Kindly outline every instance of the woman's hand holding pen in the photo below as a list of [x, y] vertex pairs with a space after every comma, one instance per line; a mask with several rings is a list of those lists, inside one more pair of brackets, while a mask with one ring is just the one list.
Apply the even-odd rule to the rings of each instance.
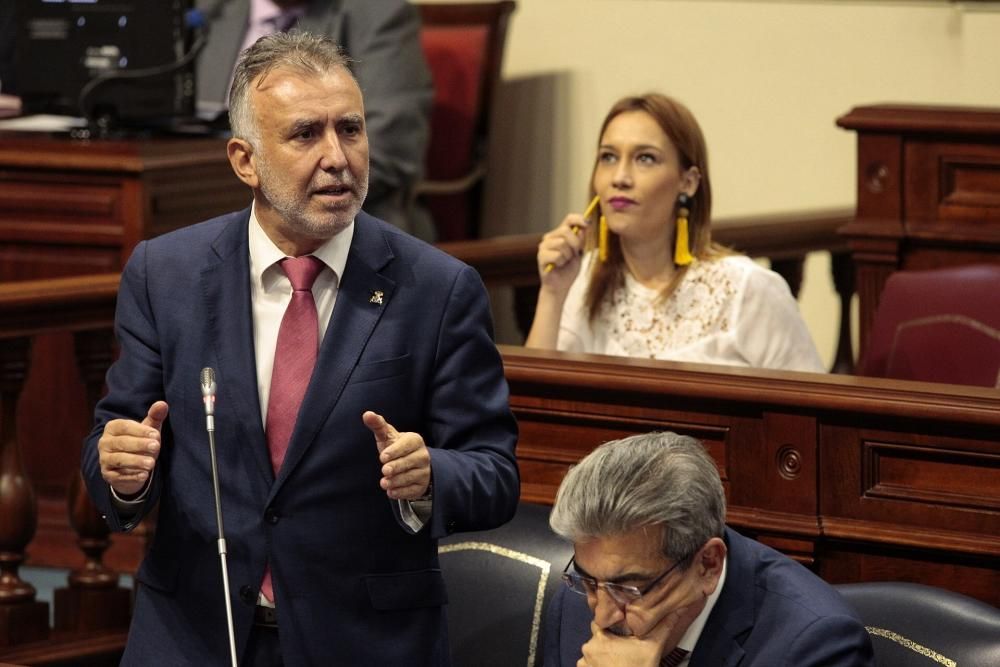
[[556, 289], [564, 292], [568, 290], [579, 271], [581, 257], [585, 244], [586, 230], [591, 216], [599, 204], [599, 197], [594, 197], [583, 214], [569, 214], [557, 228], [544, 235], [539, 245], [537, 257], [542, 286]]
[[533, 322], [525, 343], [527, 347], [546, 349], [556, 348], [563, 305], [570, 289], [580, 270], [589, 220], [599, 204], [599, 197], [594, 197], [583, 214], [568, 214], [557, 228], [545, 234], [539, 244], [536, 257], [540, 278], [540, 287]]
[[560, 225], [543, 236], [537, 251], [537, 258], [542, 286], [562, 291], [568, 290], [579, 270], [581, 256], [584, 249], [585, 232], [588, 222], [582, 215], [571, 213], [565, 217]]

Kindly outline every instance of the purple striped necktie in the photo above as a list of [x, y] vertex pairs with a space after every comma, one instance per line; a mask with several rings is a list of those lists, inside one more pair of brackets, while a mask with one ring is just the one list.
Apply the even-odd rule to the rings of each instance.
[[[291, 282], [293, 293], [282, 319], [279, 329], [272, 372], [265, 430], [272, 467], [276, 476], [281, 467], [317, 357], [319, 344], [319, 331], [317, 310], [311, 289], [316, 278], [324, 266], [321, 260], [310, 255], [281, 260], [280, 266]], [[274, 601], [270, 569], [268, 565], [261, 587], [266, 599]]]
[[677, 667], [689, 653], [687, 650], [677, 647], [669, 654], [663, 657], [661, 661], [661, 667]]

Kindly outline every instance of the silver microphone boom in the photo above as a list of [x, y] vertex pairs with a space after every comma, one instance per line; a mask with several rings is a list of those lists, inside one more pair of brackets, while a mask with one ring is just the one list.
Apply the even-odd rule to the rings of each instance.
[[218, 534], [217, 545], [220, 562], [224, 593], [231, 663], [232, 667], [237, 667], [237, 658], [235, 644], [235, 636], [231, 604], [227, 560], [227, 549], [224, 533], [220, 491], [214, 434], [214, 409], [216, 390], [215, 371], [210, 367], [204, 367], [200, 373], [201, 387], [206, 417], [206, 423], [209, 441], [210, 457]]

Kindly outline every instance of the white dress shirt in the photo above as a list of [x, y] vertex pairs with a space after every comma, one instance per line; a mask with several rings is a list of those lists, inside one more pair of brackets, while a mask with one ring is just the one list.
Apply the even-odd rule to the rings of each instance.
[[726, 577], [728, 557], [723, 562], [723, 569], [714, 592], [707, 598], [706, 603], [700, 614], [695, 619], [682, 636], [677, 646], [689, 652], [679, 664], [678, 667], [685, 667], [689, 665], [691, 656], [700, 637], [707, 621], [722, 591]]

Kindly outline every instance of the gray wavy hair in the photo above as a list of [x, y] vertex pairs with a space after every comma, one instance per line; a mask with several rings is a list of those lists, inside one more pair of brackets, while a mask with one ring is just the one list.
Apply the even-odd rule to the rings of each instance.
[[709, 538], [724, 536], [726, 507], [723, 487], [715, 462], [697, 439], [668, 432], [659, 432], [639, 435], [605, 443], [594, 450], [570, 470], [560, 486], [550, 518], [550, 526], [559, 536], [574, 542], [615, 535], [645, 526], [663, 526], [663, 554], [672, 561], [688, 560]]
[[279, 67], [292, 69], [305, 74], [319, 75], [340, 67], [354, 78], [350, 69], [351, 61], [337, 44], [328, 38], [297, 30], [266, 35], [242, 52], [235, 67], [233, 80], [229, 96], [229, 121], [233, 136], [247, 141], [255, 146], [260, 136], [250, 98], [250, 87], [253, 82]]

